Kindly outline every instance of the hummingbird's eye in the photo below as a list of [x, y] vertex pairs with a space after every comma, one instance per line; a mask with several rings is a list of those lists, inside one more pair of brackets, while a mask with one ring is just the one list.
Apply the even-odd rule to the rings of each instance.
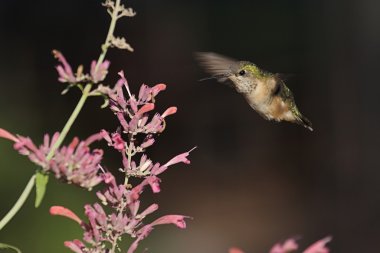
[[241, 70], [239, 73], [240, 76], [244, 76], [246, 73], [246, 71], [245, 70]]
[[281, 84], [277, 83], [274, 89], [273, 90], [273, 95], [279, 95], [279, 94], [281, 91]]

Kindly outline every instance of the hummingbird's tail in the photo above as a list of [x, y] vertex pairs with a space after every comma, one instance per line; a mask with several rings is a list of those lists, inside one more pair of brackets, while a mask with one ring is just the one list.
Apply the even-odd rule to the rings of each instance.
[[300, 116], [297, 119], [297, 123], [310, 130], [311, 131], [313, 131], [312, 125], [311, 121], [307, 119], [307, 118], [302, 115], [298, 115]]

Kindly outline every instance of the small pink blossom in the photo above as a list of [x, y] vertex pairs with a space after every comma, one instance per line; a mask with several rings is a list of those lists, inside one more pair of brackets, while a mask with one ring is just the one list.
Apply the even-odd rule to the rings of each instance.
[[329, 249], [326, 246], [326, 244], [332, 240], [332, 237], [326, 237], [314, 243], [307, 248], [303, 253], [329, 253]]
[[158, 83], [160, 84], [157, 84], [153, 87], [151, 89], [151, 95], [152, 99], [156, 96], [157, 96], [158, 93], [166, 89], [166, 85], [162, 83]]
[[185, 218], [189, 218], [188, 216], [178, 215], [166, 215], [157, 219], [150, 224], [152, 226], [167, 224], [173, 224], [177, 226], [178, 228], [185, 229], [186, 227], [186, 225]]
[[79, 224], [83, 223], [82, 222], [82, 220], [74, 213], [70, 210], [62, 206], [52, 206], [50, 209], [50, 214], [53, 215], [57, 215], [66, 217], [75, 221]]
[[177, 107], [170, 107], [160, 116], [163, 118], [167, 117], [168, 116], [176, 113], [177, 111]]
[[16, 142], [18, 142], [19, 141], [17, 137], [16, 137], [12, 134], [5, 130], [1, 128], [0, 129], [0, 137], [3, 138]]
[[233, 247], [229, 249], [229, 253], [243, 253], [245, 252], [240, 249], [235, 247]]
[[58, 61], [63, 65], [60, 65], [56, 66], [59, 76], [59, 78], [58, 80], [63, 83], [67, 82], [71, 83], [75, 83], [76, 81], [76, 79], [74, 75], [71, 67], [66, 60], [62, 53], [57, 50], [53, 50], [53, 53], [54, 57], [58, 59]]
[[[179, 163], [181, 162], [186, 164], [190, 164], [190, 160], [187, 159], [188, 155], [189, 157], [190, 152], [194, 150], [197, 147], [195, 147], [189, 151], [176, 156], [176, 157], [173, 158], [164, 165], [164, 167], [168, 167], [174, 164]], [[161, 171], [160, 173], [162, 173]]]
[[270, 253], [288, 253], [294, 251], [298, 249], [298, 244], [297, 244], [295, 239], [291, 238], [289, 239], [288, 239], [283, 243], [282, 244], [280, 243], [275, 244], [270, 251]]
[[83, 253], [88, 251], [82, 251], [87, 247], [79, 240], [76, 239], [72, 241], [66, 241], [65, 240], [64, 245], [71, 250], [76, 253]]
[[90, 74], [93, 82], [96, 83], [103, 81], [108, 73], [108, 69], [110, 65], [110, 62], [107, 60], [104, 61], [100, 64], [99, 64], [98, 68], [96, 68], [97, 64], [96, 60], [92, 61], [91, 66]]
[[144, 105], [138, 110], [137, 114], [140, 115], [141, 115], [154, 109], [155, 107], [156, 106], [152, 103], [148, 103]]

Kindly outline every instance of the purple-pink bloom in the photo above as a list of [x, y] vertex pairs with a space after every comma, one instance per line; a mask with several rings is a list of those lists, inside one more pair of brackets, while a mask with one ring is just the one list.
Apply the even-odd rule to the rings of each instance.
[[62, 53], [57, 50], [53, 50], [53, 53], [54, 57], [58, 59], [58, 61], [63, 65], [57, 65], [56, 68], [58, 72], [59, 76], [59, 78], [58, 80], [63, 83], [67, 82], [71, 83], [75, 83], [76, 81], [76, 79], [74, 75], [71, 67], [66, 60]]
[[104, 61], [100, 64], [99, 64], [98, 68], [96, 68], [97, 64], [96, 60], [92, 61], [91, 66], [90, 73], [93, 83], [97, 83], [103, 81], [108, 73], [108, 69], [110, 65], [110, 62], [107, 60]]

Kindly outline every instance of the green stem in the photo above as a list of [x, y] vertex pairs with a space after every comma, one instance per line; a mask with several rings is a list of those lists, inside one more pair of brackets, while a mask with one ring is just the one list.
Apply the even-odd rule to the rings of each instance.
[[60, 134], [58, 139], [50, 150], [46, 158], [49, 162], [53, 156], [55, 152], [59, 147], [62, 143], [66, 136], [72, 125], [76, 119], [84, 104], [89, 95], [89, 93], [92, 87], [92, 84], [87, 84], [84, 89], [81, 97], [78, 103], [70, 117], [66, 123], [63, 129]]
[[0, 222], [0, 230], [10, 221], [21, 208], [30, 194], [32, 190], [35, 183], [35, 175], [33, 175], [30, 179], [24, 190], [17, 201], [14, 205], [4, 217]]
[[96, 72], [100, 64], [103, 62], [106, 55], [107, 51], [110, 46], [110, 42], [112, 39], [114, 32], [116, 24], [116, 22], [118, 18], [118, 14], [120, 7], [120, 0], [116, 0], [116, 3], [111, 16], [111, 21], [110, 25], [105, 42], [104, 43], [102, 46], [102, 52], [99, 57], [95, 68], [95, 72]]

